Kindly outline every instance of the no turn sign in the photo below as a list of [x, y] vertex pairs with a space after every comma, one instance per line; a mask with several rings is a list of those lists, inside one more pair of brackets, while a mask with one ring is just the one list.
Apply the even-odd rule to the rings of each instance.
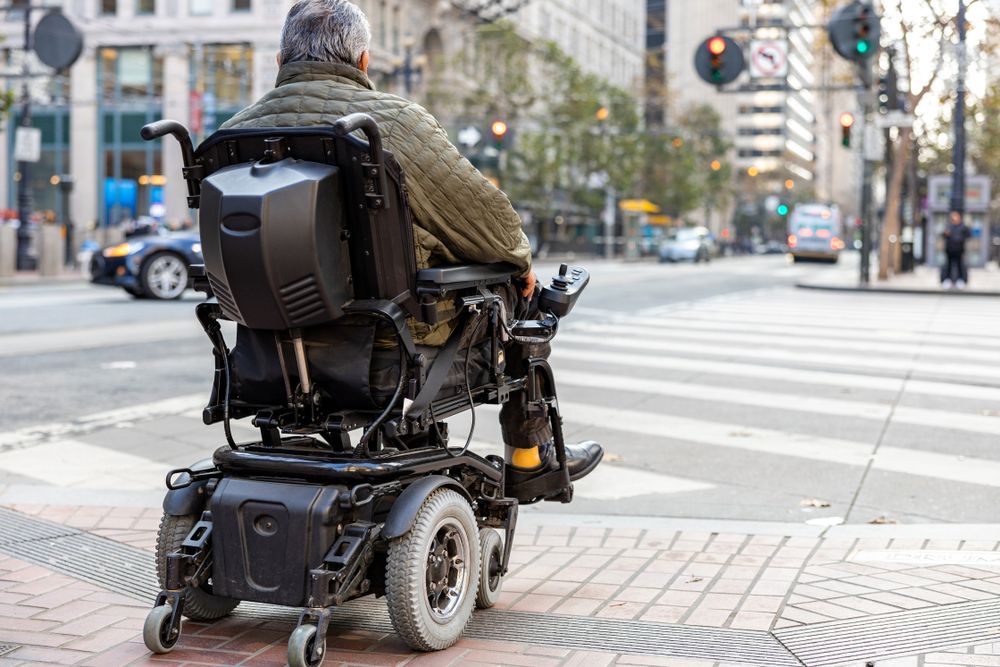
[[749, 69], [752, 78], [784, 78], [788, 72], [788, 45], [786, 41], [772, 40], [760, 40], [751, 42]]

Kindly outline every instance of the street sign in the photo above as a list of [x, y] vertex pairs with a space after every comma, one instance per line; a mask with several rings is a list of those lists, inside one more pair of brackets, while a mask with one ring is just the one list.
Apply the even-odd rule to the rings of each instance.
[[900, 110], [893, 110], [883, 115], [876, 116], [876, 125], [880, 128], [913, 128], [915, 117], [912, 115]]
[[36, 54], [43, 63], [58, 71], [67, 69], [76, 62], [83, 50], [83, 37], [79, 30], [63, 15], [61, 9], [54, 9], [46, 13], [38, 23], [35, 29], [33, 45]]
[[885, 155], [885, 135], [873, 124], [870, 123], [865, 125], [865, 136], [864, 159], [868, 161], [875, 162], [881, 161]]
[[758, 40], [751, 42], [749, 68], [751, 78], [783, 78], [787, 76], [788, 70], [788, 61], [787, 57], [788, 49], [787, 42], [776, 40]]
[[23, 162], [39, 162], [41, 155], [41, 145], [42, 133], [39, 128], [29, 127], [17, 127], [15, 137], [15, 143], [14, 156], [16, 161]]
[[475, 147], [482, 139], [482, 133], [474, 126], [468, 126], [459, 131], [458, 136], [459, 143], [469, 148]]

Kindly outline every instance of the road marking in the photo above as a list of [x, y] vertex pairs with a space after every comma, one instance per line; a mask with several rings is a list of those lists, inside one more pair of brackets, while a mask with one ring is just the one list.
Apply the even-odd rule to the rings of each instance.
[[103, 429], [115, 427], [125, 423], [151, 420], [166, 416], [178, 415], [205, 406], [208, 394], [200, 393], [181, 396], [84, 416], [72, 421], [38, 425], [21, 429], [0, 435], [0, 452], [34, 446], [58, 438], [75, 437]]
[[715, 488], [714, 485], [690, 479], [680, 478], [639, 469], [605, 463], [600, 465], [585, 478], [574, 483], [574, 497], [601, 500], [616, 500], [647, 495], [662, 495], [701, 491]]
[[[876, 390], [897, 393], [903, 388], [903, 379], [874, 375], [775, 367], [734, 362], [692, 359], [661, 354], [654, 357], [603, 351], [596, 352], [592, 349], [577, 349], [557, 345], [553, 352], [553, 359], [583, 361], [590, 369], [596, 365], [616, 365], [655, 369], [683, 370], [704, 373], [761, 379], [769, 379], [792, 383], [817, 384], [855, 389]], [[948, 382], [908, 380], [905, 387], [905, 393], [981, 400], [986, 401], [1000, 401], [1000, 388]]]
[[[668, 330], [719, 331], [726, 332], [770, 333], [790, 338], [795, 337], [806, 338], [819, 335], [830, 337], [831, 333], [826, 326], [803, 325], [800, 320], [797, 325], [752, 324], [742, 320], [737, 322], [720, 320], [703, 321], [689, 319], [624, 316], [617, 312], [617, 317], [612, 318], [612, 323], [651, 328], [659, 331]], [[859, 341], [876, 340], [882, 342], [921, 343], [937, 343], [947, 345], [955, 345], [959, 341], [961, 345], [991, 348], [1000, 347], [1000, 340], [995, 336], [987, 336], [930, 334], [899, 329], [857, 328], [841, 328], [837, 331], [850, 339]], [[570, 321], [569, 325], [576, 327], [576, 322]]]
[[834, 357], [832, 351], [814, 353], [787, 351], [758, 346], [721, 349], [719, 345], [703, 345], [673, 341], [661, 341], [642, 338], [616, 339], [598, 336], [590, 336], [569, 332], [560, 336], [560, 343], [639, 350], [647, 352], [667, 352], [676, 353], [685, 352], [702, 355], [772, 360], [787, 364], [810, 364], [814, 365], [875, 368], [903, 373], [912, 370], [938, 375], [952, 375], [995, 379], [1000, 377], [1000, 366], [992, 366], [985, 364], [967, 364], [940, 362], [924, 362], [917, 360], [887, 358], [883, 355], [866, 357], [853, 362], [849, 357]]
[[821, 335], [793, 336], [774, 334], [756, 334], [728, 329], [701, 331], [668, 327], [648, 327], [631, 324], [605, 324], [586, 322], [573, 327], [572, 332], [616, 335], [624, 337], [637, 336], [652, 340], [673, 341], [683, 341], [690, 339], [713, 341], [740, 346], [752, 344], [776, 348], [799, 348], [844, 351], [850, 350], [869, 354], [873, 353], [908, 356], [940, 356], [955, 359], [966, 359], [986, 363], [1000, 364], [1000, 351], [957, 348], [954, 344], [937, 346], [920, 343], [884, 342], [861, 339], [827, 338]]
[[632, 433], [668, 439], [864, 468], [872, 460], [873, 469], [991, 487], [1000, 487], [1000, 461], [882, 446], [876, 458], [872, 456], [873, 445], [844, 440], [725, 423], [612, 408], [590, 404], [560, 401], [562, 415], [567, 421], [627, 433]]
[[192, 317], [179, 320], [166, 320], [154, 322], [126, 323], [109, 326], [71, 329], [63, 331], [47, 331], [4, 335], [0, 336], [0, 357], [20, 356], [45, 353], [63, 352], [185, 339], [204, 336], [197, 322]]
[[162, 487], [166, 473], [170, 470], [171, 466], [131, 454], [72, 440], [56, 440], [28, 449], [18, 449], [0, 453], [0, 471], [28, 477], [53, 485], [63, 487], [94, 489], [106, 488], [127, 491], [143, 490]]

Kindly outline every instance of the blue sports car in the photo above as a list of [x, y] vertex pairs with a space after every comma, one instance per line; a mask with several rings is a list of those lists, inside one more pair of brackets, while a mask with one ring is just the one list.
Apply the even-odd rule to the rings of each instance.
[[91, 282], [99, 284], [118, 286], [136, 298], [149, 298], [167, 300], [179, 298], [187, 287], [190, 265], [203, 263], [200, 238], [196, 232], [179, 232], [177, 233], [153, 234], [130, 237], [123, 243], [103, 249], [92, 256], [90, 264]]

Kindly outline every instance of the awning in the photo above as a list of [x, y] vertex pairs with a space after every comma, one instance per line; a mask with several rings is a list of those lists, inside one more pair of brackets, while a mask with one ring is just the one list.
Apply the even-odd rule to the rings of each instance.
[[658, 213], [662, 210], [649, 200], [643, 199], [627, 199], [619, 202], [619, 209], [626, 212], [647, 213]]

